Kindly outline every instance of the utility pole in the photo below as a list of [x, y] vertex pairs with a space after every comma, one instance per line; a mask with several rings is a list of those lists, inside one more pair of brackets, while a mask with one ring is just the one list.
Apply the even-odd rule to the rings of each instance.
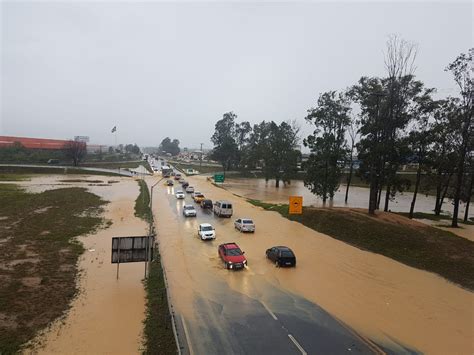
[[202, 169], [202, 163], [203, 149], [202, 150], [203, 146], [203, 143], [200, 143], [200, 169]]

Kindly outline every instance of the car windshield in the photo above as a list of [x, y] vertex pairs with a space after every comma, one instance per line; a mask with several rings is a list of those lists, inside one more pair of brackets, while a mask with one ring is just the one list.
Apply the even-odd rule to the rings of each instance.
[[287, 250], [285, 250], [281, 252], [281, 256], [284, 257], [292, 257], [294, 256], [292, 252]]
[[242, 253], [240, 249], [238, 248], [235, 248], [231, 249], [227, 249], [226, 251], [226, 255], [229, 256], [237, 256], [242, 255]]
[[247, 219], [242, 221], [244, 222], [242, 223], [247, 224], [253, 224], [253, 221], [249, 219]]
[[192, 206], [184, 206], [184, 209], [187, 210], [192, 210], [195, 208]]
[[213, 229], [213, 227], [211, 226], [205, 226], [201, 227], [201, 230], [204, 231], [212, 231]]

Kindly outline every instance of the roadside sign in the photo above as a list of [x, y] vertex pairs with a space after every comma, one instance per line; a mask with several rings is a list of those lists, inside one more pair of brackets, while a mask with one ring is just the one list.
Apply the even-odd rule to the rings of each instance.
[[224, 181], [224, 175], [222, 174], [215, 174], [214, 177], [214, 182], [216, 183], [218, 182], [223, 183]]
[[111, 263], [120, 263], [139, 262], [152, 261], [154, 244], [154, 236], [138, 236], [134, 237], [112, 237], [112, 248]]
[[289, 199], [289, 214], [302, 214], [303, 212], [303, 197], [301, 196], [290, 196]]

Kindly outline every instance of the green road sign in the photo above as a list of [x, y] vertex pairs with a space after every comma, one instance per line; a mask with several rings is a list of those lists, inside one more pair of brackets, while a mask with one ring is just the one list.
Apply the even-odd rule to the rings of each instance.
[[216, 183], [218, 182], [223, 183], [224, 181], [224, 175], [222, 174], [215, 174], [214, 177], [214, 182]]

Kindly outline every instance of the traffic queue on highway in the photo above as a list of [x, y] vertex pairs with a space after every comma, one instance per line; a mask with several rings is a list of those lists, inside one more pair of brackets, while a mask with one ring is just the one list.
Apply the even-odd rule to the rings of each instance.
[[[194, 186], [190, 186], [188, 182], [183, 178], [181, 174], [172, 172], [168, 176], [168, 170], [165, 176], [170, 178], [165, 181], [165, 186], [172, 186], [176, 183], [181, 185], [181, 189], [176, 190], [174, 194], [177, 200], [186, 200], [186, 195], [190, 195], [194, 203], [185, 203], [182, 209], [183, 216], [186, 218], [191, 217], [197, 217], [198, 214], [195, 206], [199, 206], [202, 210], [207, 209], [211, 209], [215, 217], [225, 217], [230, 218], [233, 214], [233, 206], [230, 201], [220, 200], [214, 202], [206, 197], [199, 191]], [[248, 264], [245, 254], [235, 242], [226, 242], [218, 246], [218, 255], [222, 259], [225, 269], [240, 270], [245, 268]], [[266, 257], [278, 267], [292, 267], [296, 266], [296, 256], [290, 248], [285, 246], [275, 246], [266, 250]], [[202, 241], [215, 240], [217, 236], [215, 228], [209, 223], [202, 223], [198, 225], [197, 235]], [[254, 221], [250, 218], [237, 218], [234, 222], [234, 228], [243, 233], [256, 233], [256, 227]]]

